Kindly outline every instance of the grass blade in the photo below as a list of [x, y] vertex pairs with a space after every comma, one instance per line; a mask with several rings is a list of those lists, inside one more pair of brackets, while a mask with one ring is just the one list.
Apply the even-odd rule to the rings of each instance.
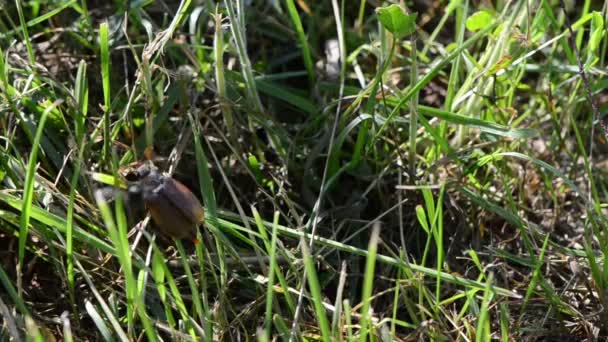
[[316, 317], [320, 327], [321, 341], [328, 342], [332, 340], [329, 321], [323, 303], [323, 299], [321, 293], [321, 289], [315, 266], [313, 261], [306, 241], [302, 238], [300, 244], [302, 251], [305, 268], [307, 276], [307, 280], [315, 309]]
[[64, 100], [57, 100], [46, 108], [42, 114], [37, 128], [28, 162], [26, 177], [23, 194], [23, 205], [21, 211], [18, 254], [17, 275], [18, 293], [22, 294], [22, 270], [25, 253], [25, 247], [27, 239], [33, 202], [34, 200], [34, 187], [36, 171], [37, 155], [47, 118], [50, 112], [55, 108], [61, 104]]
[[296, 31], [302, 54], [303, 61], [308, 74], [310, 87], [313, 88], [315, 81], [315, 77], [316, 73], [314, 68], [313, 61], [310, 49], [303, 26], [298, 13], [297, 9], [293, 0], [285, 0], [290, 18], [293, 26], [294, 26]]
[[375, 268], [377, 252], [377, 248], [379, 240], [380, 230], [380, 223], [375, 223], [371, 233], [369, 243], [363, 282], [363, 291], [361, 299], [362, 304], [360, 324], [361, 328], [359, 341], [363, 342], [367, 341], [367, 335], [371, 333], [373, 335], [375, 330], [370, 316], [371, 300], [375, 275]]

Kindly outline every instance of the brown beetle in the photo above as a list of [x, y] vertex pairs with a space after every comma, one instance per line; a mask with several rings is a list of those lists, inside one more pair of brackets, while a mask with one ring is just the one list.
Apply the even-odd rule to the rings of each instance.
[[150, 213], [155, 224], [162, 233], [175, 239], [191, 238], [197, 244], [196, 235], [198, 227], [204, 220], [204, 211], [200, 202], [196, 197], [185, 185], [169, 176], [161, 173], [151, 160], [147, 160], [137, 167], [124, 173], [125, 178], [129, 184], [128, 190], [130, 197], [141, 197], [146, 208]]

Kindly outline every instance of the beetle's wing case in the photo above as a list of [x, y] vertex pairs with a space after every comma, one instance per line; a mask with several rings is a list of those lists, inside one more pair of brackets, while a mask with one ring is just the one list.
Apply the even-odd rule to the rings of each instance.
[[164, 182], [163, 193], [172, 203], [178, 209], [189, 219], [196, 225], [204, 221], [204, 210], [200, 202], [196, 197], [185, 185], [174, 179], [169, 177], [165, 177]]
[[162, 194], [157, 193], [146, 196], [145, 204], [153, 219], [156, 225], [164, 234], [172, 237], [178, 239], [193, 237], [196, 232], [196, 226]]

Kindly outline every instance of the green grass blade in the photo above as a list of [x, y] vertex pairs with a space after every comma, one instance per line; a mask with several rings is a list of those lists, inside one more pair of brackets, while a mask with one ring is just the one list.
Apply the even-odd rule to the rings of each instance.
[[361, 308], [361, 315], [360, 324], [361, 328], [359, 341], [363, 342], [367, 341], [367, 335], [376, 333], [370, 316], [371, 301], [374, 279], [376, 278], [375, 271], [376, 260], [380, 231], [380, 224], [375, 222], [371, 235], [367, 252], [363, 283], [363, 291], [361, 301], [363, 304]]
[[300, 46], [305, 67], [307, 71], [309, 79], [309, 83], [312, 89], [315, 82], [316, 77], [315, 76], [316, 74], [310, 49], [306, 35], [295, 4], [293, 0], [285, 0], [287, 7], [288, 11], [292, 24], [295, 28]]
[[321, 341], [328, 342], [332, 340], [329, 321], [323, 304], [323, 300], [317, 272], [308, 247], [307, 241], [302, 238], [300, 244], [302, 251], [303, 258], [307, 280], [311, 294], [317, 320], [320, 327]]
[[272, 309], [274, 293], [273, 289], [274, 285], [274, 278], [275, 272], [279, 272], [277, 264], [277, 230], [276, 232], [279, 217], [279, 213], [275, 212], [273, 223], [272, 238], [270, 246], [269, 256], [270, 262], [270, 266], [268, 272], [268, 283], [266, 297], [266, 301], [265, 324], [266, 335], [269, 341], [271, 339], [272, 319]]
[[30, 315], [29, 311], [22, 298], [15, 289], [8, 275], [1, 264], [0, 267], [0, 280], [6, 292], [16, 306], [23, 315]]
[[18, 292], [22, 294], [22, 273], [21, 273], [24, 261], [25, 251], [25, 247], [27, 239], [33, 202], [34, 200], [34, 187], [36, 171], [37, 157], [38, 151], [48, 115], [51, 111], [62, 103], [62, 100], [57, 100], [45, 109], [40, 118], [34, 139], [31, 152], [29, 158], [26, 174], [26, 179], [24, 184], [23, 199], [21, 214], [19, 236], [18, 257], [17, 274]]
[[22, 6], [22, 0], [15, 0], [15, 2], [21, 27], [21, 30], [23, 34], [23, 41], [26, 46], [29, 60], [31, 66], [36, 66], [36, 61], [32, 46], [32, 43], [30, 39], [29, 33], [25, 19]]
[[109, 32], [108, 23], [105, 22], [99, 25], [99, 40], [101, 64], [101, 71], [103, 95], [103, 113], [104, 111], [103, 120], [103, 159], [106, 163], [109, 161], [111, 129], [110, 124], [111, 103], [110, 84], [110, 67], [109, 44]]
[[204, 312], [203, 307], [199, 293], [200, 293], [199, 289], [192, 273], [192, 271], [188, 263], [188, 260], [186, 252], [181, 241], [177, 240], [176, 244], [180, 257], [182, 261], [182, 265], [186, 273], [187, 280], [190, 287], [193, 302], [196, 314], [204, 325], [205, 317], [209, 316]]
[[491, 273], [487, 282], [488, 285], [484, 291], [484, 295], [477, 322], [476, 335], [476, 342], [486, 341], [490, 341], [492, 333], [490, 325], [490, 314], [489, 310], [490, 303], [493, 298], [493, 294], [491, 289], [491, 285], [493, 281], [493, 276]]
[[[192, 125], [196, 160], [197, 164], [197, 174], [204, 205], [206, 209], [205, 226], [212, 227], [215, 231], [219, 228], [217, 212], [217, 206], [213, 184], [210, 172], [208, 166], [207, 158], [201, 143], [200, 136], [200, 128], [194, 119], [190, 116], [190, 121]], [[218, 245], [219, 262], [220, 262], [221, 285], [225, 284], [226, 280], [226, 268], [224, 262], [225, 258], [222, 247]], [[212, 328], [210, 324], [210, 316], [207, 315], [204, 321], [204, 325], [207, 336], [212, 336]], [[199, 263], [203, 265], [202, 254], [197, 248], [197, 254], [199, 258]], [[206, 293], [203, 298], [207, 298]], [[204, 311], [208, 313], [209, 309]]]

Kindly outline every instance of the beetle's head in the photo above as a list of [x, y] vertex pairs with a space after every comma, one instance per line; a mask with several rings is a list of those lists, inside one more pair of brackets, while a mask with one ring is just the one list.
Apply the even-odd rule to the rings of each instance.
[[163, 175], [153, 163], [149, 161], [145, 161], [138, 166], [125, 173], [123, 177], [127, 180], [128, 186], [129, 198], [132, 200], [142, 200], [146, 201], [158, 199], [162, 194], [167, 177]]

